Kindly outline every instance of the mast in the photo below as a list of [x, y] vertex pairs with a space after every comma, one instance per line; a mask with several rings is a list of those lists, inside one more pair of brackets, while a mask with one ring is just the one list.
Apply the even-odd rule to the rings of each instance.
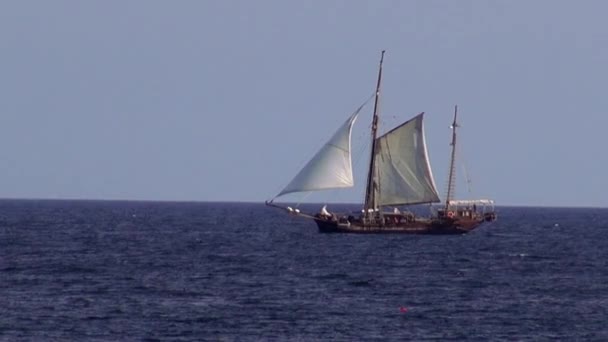
[[452, 140], [450, 145], [452, 146], [449, 174], [445, 210], [449, 210], [449, 204], [454, 194], [455, 186], [455, 164], [456, 142], [456, 128], [458, 127], [457, 120], [457, 106], [455, 106], [454, 117], [453, 124], [451, 125], [452, 131]]
[[364, 216], [368, 216], [368, 209], [376, 209], [374, 172], [376, 147], [376, 140], [378, 124], [378, 112], [380, 91], [382, 72], [382, 67], [385, 50], [382, 50], [380, 62], [375, 96], [374, 109], [372, 123], [372, 136], [371, 155], [367, 181], [364, 208], [365, 211]]

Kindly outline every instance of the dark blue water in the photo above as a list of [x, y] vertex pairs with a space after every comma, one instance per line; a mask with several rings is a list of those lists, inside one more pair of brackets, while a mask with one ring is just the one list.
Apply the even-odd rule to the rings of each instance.
[[258, 204], [108, 202], [86, 201], [6, 201], [0, 201], [0, 339], [4, 341], [113, 341], [274, 340], [278, 341], [345, 340], [608, 340], [608, 209], [499, 208], [500, 220], [464, 236], [354, 235], [319, 235], [313, 223]]

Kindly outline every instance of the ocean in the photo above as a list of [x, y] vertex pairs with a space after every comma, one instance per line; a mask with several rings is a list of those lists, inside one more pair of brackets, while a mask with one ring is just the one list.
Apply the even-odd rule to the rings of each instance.
[[447, 236], [319, 234], [314, 223], [259, 204], [92, 201], [0, 200], [0, 341], [402, 341], [406, 340], [529, 341], [557, 340], [578, 341], [607, 341], [608, 335], [608, 209], [498, 207], [499, 221], [484, 225], [467, 235]]

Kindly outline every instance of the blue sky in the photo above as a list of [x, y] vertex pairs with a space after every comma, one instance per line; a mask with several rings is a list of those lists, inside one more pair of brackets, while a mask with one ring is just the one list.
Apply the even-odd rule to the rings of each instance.
[[[380, 50], [387, 49], [381, 110], [385, 129], [422, 111], [426, 112], [426, 137], [437, 185], [443, 192], [448, 169], [450, 123], [454, 105], [459, 104], [461, 155], [472, 185], [471, 194], [460, 181], [458, 197], [489, 197], [505, 205], [574, 206], [608, 206], [608, 157], [606, 153], [608, 28], [604, 21], [608, 6], [604, 1], [65, 1], [5, 1], [0, 4], [0, 198], [73, 198], [220, 201], [264, 201], [278, 192], [357, 106], [373, 92]], [[370, 106], [359, 119], [353, 137], [363, 139], [372, 112]], [[362, 186], [329, 197], [338, 201], [360, 201]], [[364, 178], [362, 161], [354, 169], [359, 181]]]

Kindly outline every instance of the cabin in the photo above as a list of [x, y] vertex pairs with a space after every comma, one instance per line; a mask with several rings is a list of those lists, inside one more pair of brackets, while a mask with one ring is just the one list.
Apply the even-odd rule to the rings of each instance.
[[487, 216], [486, 214], [494, 212], [494, 203], [492, 200], [484, 199], [478, 200], [452, 200], [448, 202], [447, 210], [444, 208], [438, 210], [438, 218], [453, 218], [474, 219]]

